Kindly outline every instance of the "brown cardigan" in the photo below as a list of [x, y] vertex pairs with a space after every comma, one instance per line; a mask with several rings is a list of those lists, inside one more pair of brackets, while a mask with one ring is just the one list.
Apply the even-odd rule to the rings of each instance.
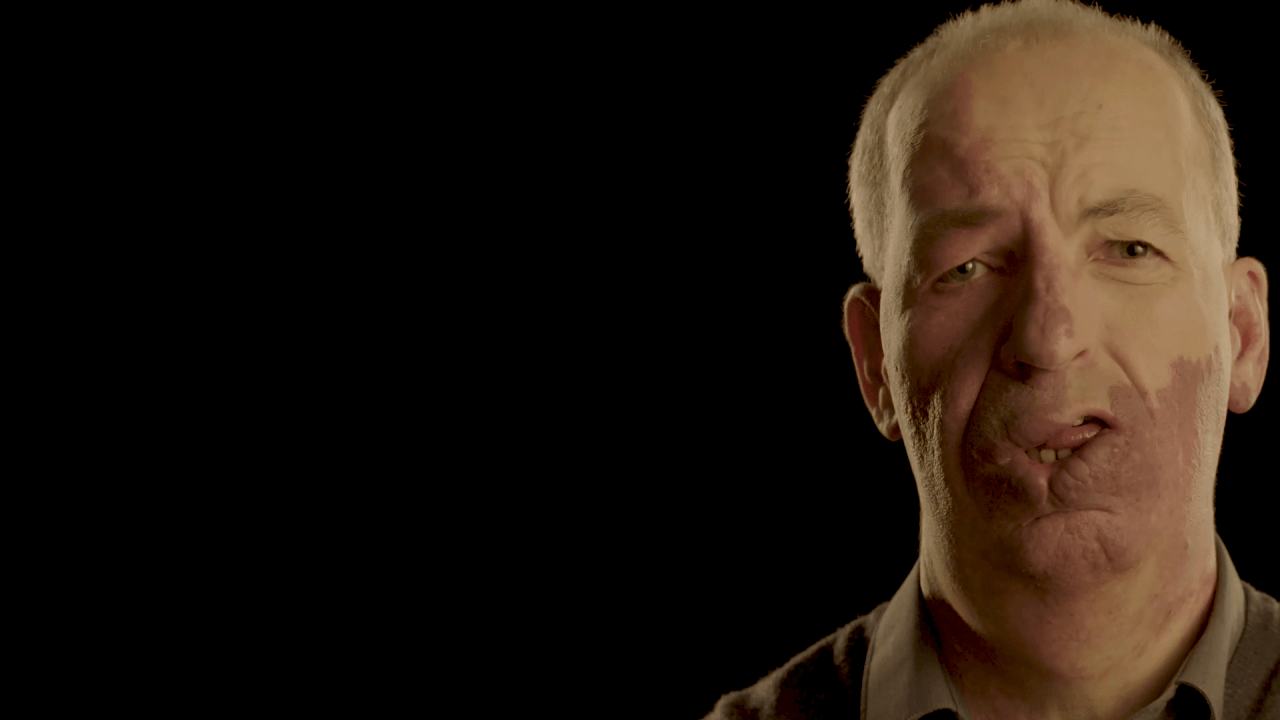
[[[866, 717], [862, 701], [864, 667], [871, 638], [889, 603], [885, 602], [806, 650], [749, 688], [724, 695], [706, 720], [852, 719]], [[1242, 720], [1249, 718], [1280, 720], [1280, 602], [1243, 581], [1245, 600], [1245, 619], [1243, 632], [1228, 664], [1223, 700], [1226, 717], [1217, 720]]]

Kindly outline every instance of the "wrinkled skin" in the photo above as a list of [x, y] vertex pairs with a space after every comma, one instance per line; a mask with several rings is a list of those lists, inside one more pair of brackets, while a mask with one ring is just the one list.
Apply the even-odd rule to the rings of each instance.
[[[1248, 411], [1261, 389], [1269, 354], [1266, 270], [1253, 257], [1228, 262], [1208, 223], [1207, 209], [1190, 178], [1208, 170], [1188, 102], [1173, 72], [1148, 51], [1095, 38], [1079, 38], [1037, 46], [1018, 45], [970, 64], [927, 100], [924, 137], [908, 168], [905, 210], [920, 220], [935, 211], [983, 205], [996, 211], [987, 221], [933, 233], [931, 225], [889, 241], [882, 288], [860, 283], [846, 299], [846, 325], [864, 399], [882, 434], [905, 442], [923, 507], [920, 584], [947, 648], [943, 655], [975, 717], [1126, 717], [1159, 696], [1204, 628], [1216, 583], [1212, 490], [1227, 411]], [[1051, 471], [1036, 467], [1023, 453], [1041, 440], [1030, 428], [1105, 413], [1115, 425]], [[1156, 195], [1169, 207], [1174, 229], [1143, 215], [1081, 220], [1080, 209], [1129, 188]]]

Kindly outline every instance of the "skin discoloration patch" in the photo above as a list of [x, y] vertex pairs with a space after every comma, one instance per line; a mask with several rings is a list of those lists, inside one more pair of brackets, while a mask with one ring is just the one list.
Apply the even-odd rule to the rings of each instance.
[[[1023, 384], [992, 382], [979, 398], [964, 438], [956, 474], [963, 486], [950, 488], [968, 507], [959, 517], [971, 518], [958, 529], [989, 538], [991, 545], [983, 554], [1000, 560], [1006, 571], [1030, 576], [1044, 587], [1094, 585], [1133, 569], [1141, 558], [1152, 555], [1152, 544], [1166, 540], [1170, 529], [1201, 525], [1207, 518], [1195, 516], [1210, 505], [1215, 467], [1225, 421], [1224, 370], [1215, 353], [1200, 360], [1177, 359], [1171, 364], [1171, 385], [1154, 393], [1154, 404], [1131, 386], [1118, 385], [1109, 389], [1107, 409], [1117, 426], [1101, 433], [1047, 477], [1026, 475], [1020, 447], [1026, 443], [1019, 420], [1067, 405], [1065, 383], [1059, 381], [1035, 390]], [[1202, 413], [1204, 406], [1220, 410]]]

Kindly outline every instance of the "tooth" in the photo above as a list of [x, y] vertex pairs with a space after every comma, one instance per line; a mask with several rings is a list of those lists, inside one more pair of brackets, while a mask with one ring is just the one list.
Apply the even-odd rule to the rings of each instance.
[[1041, 450], [1039, 454], [1041, 462], [1047, 463], [1052, 462], [1055, 458], [1055, 452], [1052, 450], [1046, 448]]
[[1085, 420], [1084, 418], [1080, 418], [1072, 425], [1075, 426], [1079, 426], [1083, 424], [1084, 424]]
[[1056, 456], [1059, 460], [1069, 456], [1071, 454], [1071, 450], [1068, 448], [1065, 448], [1058, 450]]

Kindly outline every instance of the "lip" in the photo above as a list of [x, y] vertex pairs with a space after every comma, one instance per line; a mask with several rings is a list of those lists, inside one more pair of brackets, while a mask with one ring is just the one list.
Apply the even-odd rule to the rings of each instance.
[[1068, 419], [1064, 421], [1055, 418], [1029, 419], [1023, 421], [1010, 439], [1020, 455], [1030, 449], [1040, 447], [1056, 436], [1070, 432], [1076, 419], [1084, 417], [1094, 417], [1103, 421], [1106, 425], [1098, 435], [1077, 448], [1082, 449], [1090, 442], [1108, 431], [1122, 432], [1123, 428], [1112, 414], [1099, 408], [1083, 408], [1066, 415]]
[[[1005, 466], [1005, 470], [1015, 477], [1017, 482], [1031, 491], [1033, 497], [1038, 498], [1037, 504], [1048, 510], [1058, 511], [1079, 509], [1082, 504], [1087, 504], [1091, 490], [1092, 467], [1102, 467], [1123, 441], [1118, 430], [1109, 426], [1072, 451], [1068, 457], [1043, 464], [1032, 460], [1024, 452], [1017, 452]], [[1102, 419], [1107, 418], [1094, 414]]]
[[1117, 418], [1107, 411], [1100, 409], [1087, 409], [1073, 416], [1073, 421], [1078, 418], [1091, 416], [1103, 420], [1110, 429], [1119, 431], [1123, 429]]

